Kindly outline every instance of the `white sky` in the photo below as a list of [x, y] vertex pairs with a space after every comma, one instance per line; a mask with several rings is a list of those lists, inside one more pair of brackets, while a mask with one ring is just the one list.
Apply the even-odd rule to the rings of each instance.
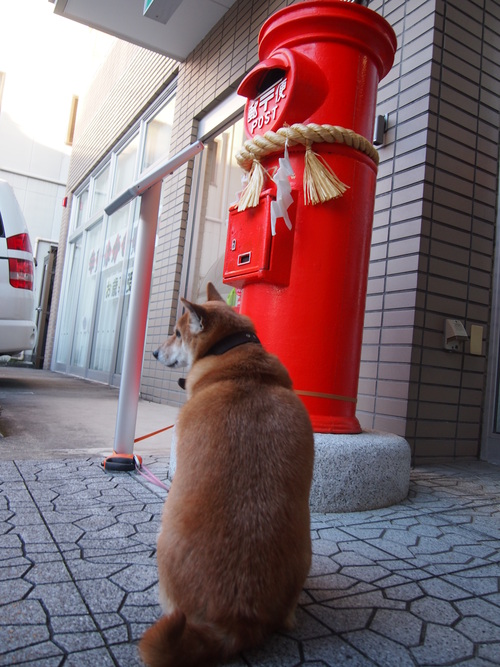
[[72, 95], [83, 96], [95, 73], [102, 63], [114, 42], [113, 38], [54, 14], [54, 4], [46, 0], [0, 0], [0, 71], [5, 72], [6, 76], [1, 112], [9, 115], [27, 136], [42, 144], [59, 150], [63, 149], [70, 110]]

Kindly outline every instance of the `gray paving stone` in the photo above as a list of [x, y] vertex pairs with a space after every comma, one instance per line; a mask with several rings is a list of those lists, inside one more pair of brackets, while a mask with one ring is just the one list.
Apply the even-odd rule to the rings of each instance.
[[467, 600], [457, 602], [455, 606], [460, 613], [466, 616], [474, 616], [482, 618], [500, 626], [500, 615], [498, 606], [484, 599], [472, 598]]
[[126, 598], [126, 594], [121, 587], [117, 585], [108, 579], [97, 579], [93, 581], [83, 580], [78, 583], [78, 589], [87, 604], [94, 613], [99, 612], [114, 612], [118, 611]]
[[421, 597], [422, 595], [422, 591], [418, 585], [414, 583], [406, 583], [394, 586], [387, 587], [388, 582], [384, 581], [386, 598], [398, 600], [411, 601]]
[[54, 633], [54, 642], [59, 646], [67, 653], [76, 653], [90, 649], [105, 647], [104, 641], [100, 634], [95, 631], [83, 631], [63, 633]]
[[314, 606], [300, 601], [296, 612], [295, 625], [289, 632], [285, 633], [288, 636], [292, 636], [301, 641], [320, 637], [329, 634], [329, 629], [326, 628], [324, 624], [316, 619], [312, 613]]
[[24, 577], [25, 581], [35, 584], [54, 583], [66, 582], [70, 581], [70, 576], [67, 567], [62, 559], [56, 561], [41, 563], [37, 564], [30, 568]]
[[88, 614], [84, 615], [70, 615], [58, 616], [52, 615], [50, 621], [53, 632], [57, 634], [62, 634], [72, 632], [93, 632], [97, 630], [96, 624]]
[[[395, 558], [404, 559], [411, 559], [414, 555], [409, 547], [404, 544], [399, 544], [392, 540], [388, 540], [384, 538], [369, 541], [369, 545], [373, 548], [378, 550], [384, 554], [385, 559], [391, 559]], [[382, 556], [378, 556], [378, 560], [382, 560]]]
[[363, 592], [358, 594], [341, 597], [335, 600], [334, 605], [339, 608], [357, 608], [361, 607], [373, 609], [385, 609], [383, 608], [404, 610], [406, 608], [406, 604], [404, 601], [392, 600], [385, 598], [382, 591], [376, 590], [375, 591]]
[[[69, 655], [64, 663], [64, 667], [115, 667], [116, 664], [107, 648], [90, 648], [92, 649], [75, 652]], [[132, 663], [123, 662], [118, 664], [128, 665], [132, 665]]]
[[33, 585], [22, 580], [11, 580], [7, 581], [0, 581], [0, 600], [2, 605], [11, 603], [23, 600], [29, 592], [33, 589]]
[[492, 642], [494, 643], [480, 644], [478, 648], [478, 653], [479, 657], [489, 661], [495, 665], [500, 665], [500, 642]]
[[51, 637], [48, 628], [44, 625], [35, 625], [31, 624], [28, 628], [15, 624], [17, 625], [4, 625], [0, 626], [0, 646], [6, 648], [10, 651], [44, 643]]
[[13, 557], [15, 558], [10, 558], [4, 561], [0, 561], [0, 580], [5, 581], [13, 579], [16, 580], [23, 577], [32, 567], [32, 563], [23, 557]]
[[[312, 541], [312, 553], [318, 555], [331, 556], [339, 554], [339, 549], [336, 542], [334, 542], [328, 539], [324, 538], [325, 539], [316, 539]], [[336, 563], [338, 560], [336, 557]]]
[[492, 576], [477, 575], [469, 576], [466, 570], [464, 570], [457, 574], [445, 575], [445, 580], [475, 595], [481, 596], [490, 593], [498, 592], [498, 584], [499, 576], [494, 574], [494, 571], [491, 572]]
[[102, 635], [108, 645], [113, 645], [122, 644], [130, 641], [128, 628], [122, 624], [118, 627], [110, 628], [102, 632]]
[[87, 613], [87, 607], [84, 600], [71, 581], [67, 583], [59, 583], [39, 584], [30, 591], [30, 599], [37, 599], [43, 602], [44, 607], [47, 609], [49, 616], [65, 614], [71, 615], [75, 614], [80, 615]]
[[432, 597], [444, 600], [459, 600], [469, 598], [470, 594], [461, 587], [454, 585], [448, 581], [441, 579], [437, 577], [433, 577], [432, 579], [422, 581], [420, 584], [425, 593]]
[[[76, 581], [87, 580], [95, 580], [97, 567], [95, 563], [80, 558], [76, 559], [67, 559], [66, 562], [68, 569], [71, 573], [71, 577]], [[127, 564], [104, 564], [100, 563], [98, 569], [99, 579], [108, 578], [127, 568]]]
[[342, 575], [350, 578], [356, 581], [374, 582], [378, 580], [386, 578], [391, 572], [385, 568], [378, 565], [372, 564], [373, 565], [359, 566], [353, 566], [343, 567], [341, 571]]
[[370, 624], [370, 629], [385, 637], [405, 646], [409, 647], [418, 645], [420, 641], [423, 625], [421, 620], [409, 612], [402, 610], [378, 609], [375, 614]]
[[[300, 600], [296, 625], [291, 631], [273, 636], [265, 646], [229, 663], [233, 667], [358, 666], [400, 667], [461, 664], [473, 667], [500, 664], [500, 512], [500, 468], [473, 464], [415, 469], [408, 500], [392, 508], [352, 514], [318, 515], [312, 516], [313, 566]], [[0, 470], [0, 609], [0, 667], [14, 664], [135, 667], [140, 665], [136, 644], [145, 629], [161, 615], [154, 552], [164, 496], [135, 474], [107, 475], [94, 459], [48, 462], [21, 462], [5, 482], [6, 466]], [[18, 642], [27, 635], [35, 637], [28, 646]]]
[[148, 565], [145, 563], [128, 566], [110, 577], [111, 581], [117, 585], [123, 590], [129, 592], [134, 592], [143, 591], [149, 588], [157, 582], [158, 578], [156, 561]]
[[157, 581], [155, 581], [154, 585], [151, 585], [143, 591], [127, 593], [126, 605], [148, 607], [158, 605], [159, 595], [159, 587]]
[[494, 624], [481, 618], [476, 618], [468, 617], [458, 622], [453, 628], [474, 642], [484, 642], [493, 641], [500, 642], [500, 628], [498, 624]]
[[428, 597], [423, 597], [411, 603], [411, 613], [422, 619], [423, 621], [450, 626], [461, 616], [455, 607], [460, 603], [453, 605], [446, 601]]
[[[129, 667], [144, 667], [142, 662], [140, 659], [136, 646], [132, 644], [121, 644], [117, 646], [110, 647], [110, 653], [113, 655], [117, 665]], [[94, 665], [89, 665], [89, 667], [97, 667]], [[102, 667], [107, 667], [107, 663]], [[75, 667], [79, 667], [76, 664]]]
[[135, 623], [152, 624], [157, 621], [161, 614], [161, 608], [157, 602], [146, 607], [139, 605], [128, 604], [127, 602], [121, 607], [120, 612], [121, 616], [131, 624]]
[[362, 632], [351, 632], [345, 635], [345, 639], [355, 648], [372, 660], [373, 664], [380, 665], [384, 667], [414, 667], [415, 663], [406, 648], [397, 643], [370, 630], [366, 630]]
[[11, 667], [14, 665], [33, 665], [33, 667], [59, 667], [65, 655], [61, 649], [51, 642], [44, 642], [42, 643], [29, 646], [24, 646], [18, 650], [10, 651], [4, 653], [0, 653], [0, 667]]
[[335, 573], [336, 574], [318, 575], [311, 574], [307, 580], [306, 587], [312, 591], [319, 590], [328, 590], [332, 589], [337, 590], [341, 589], [344, 590], [348, 589], [357, 584], [356, 579], [341, 574]]
[[474, 647], [473, 642], [469, 640], [458, 632], [451, 628], [432, 624], [427, 624], [424, 641], [421, 646], [412, 647], [410, 651], [420, 665], [445, 665], [469, 658], [473, 657]]
[[0, 626], [7, 625], [13, 625], [24, 626], [46, 624], [46, 615], [42, 606], [38, 600], [31, 600], [21, 600], [7, 604], [1, 604]]
[[[339, 637], [332, 635], [331, 636], [307, 642], [304, 647], [304, 656], [306, 660], [321, 660], [323, 664], [332, 667], [343, 667], [348, 664], [351, 667], [370, 667], [378, 664], [364, 656], [353, 647]], [[259, 663], [258, 667], [262, 667]]]
[[312, 605], [308, 607], [308, 612], [330, 630], [338, 634], [359, 629], [367, 628], [369, 620], [372, 614], [372, 610], [368, 608], [335, 608], [324, 605]]
[[270, 639], [261, 647], [252, 651], [246, 652], [244, 655], [250, 665], [257, 665], [260, 667], [288, 667], [301, 663], [299, 641], [282, 636], [275, 636]]

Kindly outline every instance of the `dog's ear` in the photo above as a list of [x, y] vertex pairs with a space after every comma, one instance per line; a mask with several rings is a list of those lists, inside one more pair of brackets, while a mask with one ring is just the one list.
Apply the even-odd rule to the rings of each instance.
[[181, 297], [181, 301], [188, 311], [189, 315], [190, 329], [191, 333], [196, 334], [203, 330], [204, 326], [204, 319], [206, 314], [204, 309], [201, 305], [192, 303]]
[[211, 282], [207, 282], [207, 300], [210, 301], [220, 301], [224, 302], [224, 300]]

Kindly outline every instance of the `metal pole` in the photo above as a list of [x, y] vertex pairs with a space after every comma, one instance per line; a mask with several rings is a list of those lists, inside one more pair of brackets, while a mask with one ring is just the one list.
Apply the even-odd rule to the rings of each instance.
[[116, 454], [129, 455], [133, 454], [141, 375], [153, 265], [155, 241], [162, 183], [159, 181], [142, 194], [133, 274], [124, 348], [124, 352], [115, 435], [114, 450]]
[[105, 207], [106, 214], [111, 215], [137, 196], [141, 196], [141, 201], [133, 276], [125, 336], [124, 355], [120, 387], [113, 454], [104, 460], [103, 467], [110, 471], [126, 471], [135, 469], [135, 459], [141, 457], [134, 457], [134, 440], [140, 389], [140, 384], [154, 256], [155, 239], [158, 219], [162, 180], [204, 149], [202, 141], [197, 141], [162, 163], [147, 172], [129, 188], [124, 191]]

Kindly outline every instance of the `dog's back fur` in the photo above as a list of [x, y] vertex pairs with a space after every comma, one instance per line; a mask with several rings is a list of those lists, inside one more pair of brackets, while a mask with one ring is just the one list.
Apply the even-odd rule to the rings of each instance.
[[140, 642], [140, 653], [146, 664], [155, 667], [211, 666], [259, 643], [274, 630], [291, 625], [297, 601], [311, 564], [309, 501], [313, 459], [313, 434], [307, 411], [293, 391], [289, 375], [279, 360], [257, 344], [243, 344], [217, 356], [205, 354], [217, 341], [236, 331], [255, 331], [249, 319], [232, 311], [209, 283], [207, 304], [201, 306], [184, 302], [189, 311], [180, 318], [175, 333], [156, 354], [166, 365], [177, 366], [177, 358], [187, 355], [192, 366], [187, 378], [188, 400], [180, 412], [176, 427], [177, 469], [164, 509], [157, 553], [161, 601], [166, 615], [147, 631]]

